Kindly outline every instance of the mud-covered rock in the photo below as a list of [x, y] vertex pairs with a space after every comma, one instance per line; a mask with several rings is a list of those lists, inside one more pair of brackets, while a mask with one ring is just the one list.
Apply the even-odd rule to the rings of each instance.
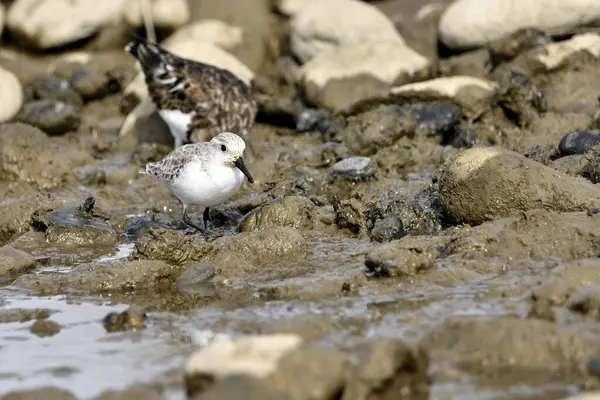
[[566, 262], [583, 258], [595, 257], [598, 253], [595, 236], [600, 234], [600, 228], [596, 225], [600, 219], [600, 214], [589, 215], [585, 212], [562, 213], [539, 210], [520, 212], [520, 215], [484, 223], [476, 227], [461, 231], [460, 235], [455, 236], [444, 248], [445, 253], [475, 259], [519, 260], [519, 264], [513, 264], [514, 268], [527, 266], [532, 263], [554, 259]]
[[340, 161], [346, 158], [350, 157], [350, 152], [348, 148], [345, 144], [337, 142], [328, 142], [323, 145], [321, 156], [321, 160], [324, 165], [331, 165]]
[[539, 89], [531, 82], [527, 76], [519, 72], [511, 71], [508, 76], [504, 78], [505, 82], [503, 82], [501, 96], [498, 103], [502, 108], [509, 119], [513, 121], [520, 127], [528, 127], [535, 119], [539, 115], [547, 111], [547, 100], [544, 92]]
[[27, 101], [40, 100], [52, 100], [69, 104], [79, 107], [83, 106], [83, 101], [81, 97], [73, 88], [69, 82], [56, 74], [48, 73], [36, 78], [28, 83], [25, 92]]
[[30, 329], [31, 333], [39, 337], [44, 337], [53, 336], [59, 333], [62, 327], [57, 323], [53, 321], [46, 319], [38, 319], [31, 325]]
[[50, 135], [58, 135], [77, 130], [81, 123], [80, 111], [79, 107], [65, 102], [52, 100], [37, 100], [26, 103], [23, 107], [17, 118], [20, 121], [36, 127]]
[[58, 200], [52, 195], [39, 192], [32, 195], [26, 195], [5, 200], [0, 206], [0, 241], [5, 241], [9, 239], [14, 235], [23, 233], [31, 229], [30, 222], [32, 215], [36, 212], [49, 211], [55, 208], [58, 204]]
[[21, 275], [11, 286], [28, 290], [35, 293], [52, 294], [57, 294], [70, 292], [107, 293], [131, 292], [139, 290], [152, 289], [168, 289], [171, 285], [184, 270], [180, 267], [172, 266], [162, 261], [148, 260], [139, 260], [122, 264], [114, 263], [92, 263], [79, 265], [71, 270], [69, 274], [58, 273], [31, 275]]
[[0, 247], [0, 276], [5, 276], [27, 272], [35, 267], [35, 261], [34, 257], [24, 251], [18, 250], [9, 246]]
[[138, 399], [151, 400], [163, 400], [165, 399], [162, 388], [160, 388], [158, 384], [144, 384], [136, 383], [120, 391], [113, 390], [105, 391], [93, 400], [134, 400]]
[[257, 208], [243, 218], [240, 227], [240, 231], [245, 232], [249, 232], [279, 226], [287, 226], [303, 230], [309, 230], [315, 227], [316, 220], [314, 203], [307, 198], [298, 196], [292, 196], [274, 200]]
[[40, 387], [40, 388], [18, 391], [13, 391], [6, 394], [2, 397], [2, 400], [74, 400], [78, 400], [75, 396], [68, 391], [61, 389], [53, 387]]
[[[48, 189], [56, 187], [63, 183], [74, 182], [73, 169], [82, 165], [89, 160], [89, 155], [70, 144], [51, 139], [42, 131], [32, 126], [21, 123], [0, 124], [0, 180], [25, 182], [33, 184], [41, 189]], [[61, 157], [55, 157], [58, 153]]]
[[192, 396], [207, 389], [211, 385], [217, 381], [231, 375], [243, 374], [259, 378], [264, 378], [275, 372], [282, 357], [299, 347], [302, 343], [302, 339], [295, 335], [265, 335], [263, 336], [252, 336], [236, 340], [217, 341], [199, 350], [190, 357], [185, 368], [185, 381], [188, 395]]
[[428, 379], [429, 357], [423, 348], [416, 346], [410, 346], [401, 340], [389, 339], [382, 339], [358, 346], [354, 351], [358, 359], [356, 378], [350, 378], [347, 386], [348, 398], [365, 400], [374, 398], [382, 400], [396, 398], [401, 393], [416, 398], [427, 395], [428, 387]]
[[294, 399], [310, 399], [327, 400], [339, 397], [344, 393], [346, 377], [350, 369], [350, 364], [344, 354], [333, 348], [313, 345], [301, 347], [283, 355], [278, 361], [277, 367], [267, 379], [276, 387]]
[[504, 376], [509, 371], [513, 371], [516, 378], [521, 371], [536, 372], [558, 376], [569, 377], [581, 376], [584, 370], [587, 356], [594, 353], [594, 346], [575, 330], [556, 325], [550, 322], [534, 319], [520, 319], [504, 317], [485, 320], [451, 319], [436, 327], [424, 338], [421, 344], [429, 350], [439, 360], [458, 363], [460, 367], [474, 374], [484, 374], [488, 376]]
[[364, 202], [360, 196], [356, 196], [346, 199], [339, 199], [336, 195], [332, 200], [335, 216], [335, 224], [341, 229], [347, 230], [352, 234], [366, 237], [373, 228], [377, 220], [383, 218], [383, 213], [379, 206], [370, 201]]
[[246, 232], [229, 237], [225, 236], [214, 241], [214, 252], [207, 257], [206, 261], [214, 264], [218, 275], [221, 279], [259, 270], [268, 264], [305, 257], [307, 243], [299, 231], [291, 227], [275, 227], [250, 232]]
[[416, 122], [409, 108], [393, 105], [385, 105], [369, 111], [352, 116], [347, 119], [347, 125], [343, 130], [342, 135], [342, 139], [352, 153], [367, 156], [374, 154], [381, 148], [390, 145], [402, 137], [413, 137], [416, 127]]
[[264, 380], [256, 378], [252, 376], [244, 375], [230, 375], [218, 381], [212, 385], [206, 390], [192, 397], [193, 400], [211, 400], [234, 399], [259, 400], [293, 400], [286, 393], [279, 390]]
[[37, 212], [32, 216], [31, 225], [38, 231], [45, 233], [47, 242], [67, 248], [86, 246], [107, 246], [116, 243], [118, 236], [117, 231], [110, 225], [101, 219], [93, 210], [95, 199], [89, 198], [81, 207], [61, 208], [47, 214]]
[[582, 130], [580, 131], [570, 132], [561, 138], [558, 146], [561, 156], [566, 156], [570, 155], [587, 153], [595, 147], [600, 147], [600, 130]]
[[384, 214], [393, 216], [399, 218], [405, 231], [413, 235], [433, 235], [439, 233], [444, 225], [442, 213], [442, 208], [439, 198], [437, 188], [433, 186], [427, 186], [415, 194], [409, 193], [393, 193], [390, 195], [391, 199], [385, 208]]
[[566, 212], [586, 210], [600, 205], [600, 189], [584, 179], [571, 177], [524, 157], [517, 153], [497, 147], [465, 149], [442, 168], [439, 180], [439, 197], [445, 213], [454, 223], [466, 223], [474, 225], [509, 215], [516, 212], [541, 208], [542, 209]]
[[172, 230], [161, 228], [150, 228], [147, 234], [139, 238], [136, 243], [133, 258], [156, 260], [162, 260], [171, 264], [180, 265], [191, 262], [197, 262], [202, 260], [213, 248], [213, 243], [207, 243], [204, 239], [197, 236], [185, 236]]
[[401, 219], [395, 216], [389, 216], [377, 221], [374, 226], [371, 232], [370, 236], [372, 240], [382, 243], [401, 238], [408, 233], [404, 227], [403, 223]]
[[139, 307], [133, 306], [120, 313], [116, 312], [112, 312], [104, 317], [103, 322], [104, 327], [107, 332], [117, 332], [129, 330], [138, 330], [144, 328], [144, 323], [147, 317], [145, 310]]
[[372, 276], [381, 277], [409, 277], [426, 271], [434, 267], [437, 259], [440, 255], [440, 250], [434, 244], [425, 242], [415, 237], [404, 237], [404, 238], [387, 243], [375, 246], [367, 255], [365, 259], [365, 265]]
[[215, 268], [211, 263], [199, 263], [190, 265], [177, 279], [175, 283], [177, 289], [183, 292], [198, 295], [210, 296], [215, 293], [214, 286], [211, 281], [214, 276], [216, 275]]

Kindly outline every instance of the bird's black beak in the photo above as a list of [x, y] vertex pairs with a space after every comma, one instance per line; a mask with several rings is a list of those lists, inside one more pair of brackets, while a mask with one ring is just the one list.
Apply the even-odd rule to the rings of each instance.
[[245, 165], [242, 157], [239, 157], [234, 163], [237, 168], [245, 175], [248, 180], [249, 184], [254, 182], [254, 180]]

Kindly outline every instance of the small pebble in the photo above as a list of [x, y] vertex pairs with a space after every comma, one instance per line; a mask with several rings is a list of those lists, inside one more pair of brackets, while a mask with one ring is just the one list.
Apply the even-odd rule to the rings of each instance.
[[321, 132], [325, 132], [330, 122], [331, 116], [329, 112], [321, 110], [311, 109], [306, 109], [297, 116], [296, 125], [296, 130], [300, 132], [304, 132], [316, 130]]
[[562, 157], [563, 156], [586, 153], [596, 146], [600, 146], [600, 130], [582, 130], [571, 132], [561, 138], [559, 145], [559, 151]]
[[354, 156], [356, 157], [350, 157], [336, 163], [332, 168], [332, 175], [345, 177], [353, 179], [362, 179], [371, 177], [374, 173], [374, 168], [373, 161], [368, 157]]

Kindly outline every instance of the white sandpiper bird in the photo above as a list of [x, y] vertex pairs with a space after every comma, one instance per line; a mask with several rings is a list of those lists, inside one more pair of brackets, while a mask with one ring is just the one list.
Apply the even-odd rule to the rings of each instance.
[[[245, 176], [251, 184], [254, 180], [245, 165], [242, 157], [246, 146], [244, 140], [239, 136], [230, 132], [222, 132], [209, 141], [180, 146], [159, 162], [148, 163], [140, 173], [151, 175], [158, 179], [181, 202], [183, 211], [183, 222], [199, 231], [208, 239], [207, 230], [207, 224], [209, 217], [209, 209], [224, 202], [233, 196], [239, 189], [243, 182]], [[203, 215], [204, 228], [192, 222], [187, 214], [187, 210], [190, 205], [195, 205], [205, 207]]]

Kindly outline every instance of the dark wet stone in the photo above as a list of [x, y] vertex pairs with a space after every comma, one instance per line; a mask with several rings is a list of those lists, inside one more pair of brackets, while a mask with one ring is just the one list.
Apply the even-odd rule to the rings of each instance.
[[576, 154], [583, 154], [588, 152], [597, 146], [600, 146], [600, 130], [583, 130], [571, 132], [562, 137], [558, 146], [561, 156], [564, 156]]
[[490, 58], [491, 65], [494, 66], [512, 60], [524, 51], [549, 44], [553, 42], [551, 35], [544, 31], [534, 28], [523, 28], [506, 37], [495, 40], [488, 43], [487, 48]]
[[6, 309], [0, 310], [0, 323], [4, 323], [25, 322], [35, 319], [45, 319], [49, 317], [54, 311], [47, 309]]
[[104, 329], [108, 332], [118, 332], [130, 330], [137, 330], [145, 328], [144, 323], [147, 317], [145, 310], [135, 306], [130, 306], [128, 309], [120, 313], [114, 312], [109, 313], [103, 320]]
[[416, 117], [416, 127], [415, 131], [416, 135], [429, 137], [438, 136], [445, 138], [451, 136], [458, 127], [461, 121], [462, 113], [459, 106], [451, 104], [412, 104], [403, 107], [410, 111]]
[[373, 248], [367, 255], [365, 261], [365, 265], [372, 276], [379, 277], [403, 277], [412, 276], [430, 269], [434, 267], [436, 260], [440, 253], [437, 247], [417, 242], [411, 237], [406, 237], [398, 241], [394, 241], [379, 245]]
[[50, 100], [59, 101], [79, 107], [83, 105], [83, 101], [79, 94], [76, 92], [68, 81], [54, 74], [44, 74], [43, 76], [39, 77], [28, 84], [25, 90], [25, 94], [26, 102], [37, 100]]
[[374, 175], [374, 165], [372, 159], [367, 157], [354, 156], [356, 157], [350, 157], [338, 162], [331, 167], [331, 174], [334, 176], [338, 176], [348, 178], [354, 180], [361, 180], [369, 178]]
[[346, 158], [350, 157], [350, 152], [346, 145], [342, 143], [334, 142], [328, 142], [323, 145], [321, 157], [323, 164], [328, 165], [338, 162]]
[[37, 336], [41, 337], [54, 336], [60, 332], [61, 326], [57, 323], [53, 321], [46, 319], [37, 319], [33, 324], [30, 329], [31, 333]]
[[328, 130], [332, 120], [332, 115], [328, 112], [323, 110], [311, 109], [306, 109], [299, 113], [296, 119], [296, 130], [300, 132], [314, 131], [318, 131], [324, 133]]
[[2, 400], [77, 400], [77, 398], [69, 392], [63, 389], [52, 387], [42, 387], [34, 389], [10, 392], [2, 397]]
[[399, 393], [403, 393], [403, 397], [414, 399], [428, 399], [428, 379], [429, 357], [424, 349], [418, 346], [410, 346], [401, 340], [391, 339], [381, 339], [357, 347], [354, 352], [358, 357], [356, 377], [352, 376], [349, 380], [345, 393], [349, 394], [347, 398], [368, 399], [392, 399], [397, 398]]
[[508, 119], [509, 119], [521, 127], [528, 127], [538, 115], [545, 113], [547, 109], [547, 101], [545, 93], [536, 87], [529, 79], [526, 75], [515, 71], [510, 71], [507, 76], [502, 76], [501, 81], [502, 92], [498, 103], [505, 113]]
[[44, 100], [36, 100], [25, 104], [17, 118], [20, 121], [39, 128], [50, 135], [58, 135], [77, 130], [81, 124], [80, 107], [60, 101], [46, 99]]
[[180, 219], [174, 219], [162, 213], [146, 213], [145, 215], [134, 217], [127, 225], [124, 230], [124, 234], [131, 239], [139, 238], [142, 235], [147, 233], [150, 228], [163, 228], [173, 230], [184, 230], [189, 227]]
[[0, 276], [6, 276], [24, 273], [34, 268], [35, 266], [35, 260], [33, 256], [23, 251], [11, 247], [7, 245], [7, 246], [0, 247]]
[[478, 139], [478, 134], [476, 129], [471, 124], [466, 126], [462, 126], [456, 129], [455, 134], [450, 137], [447, 142], [450, 145], [455, 148], [470, 148], [477, 143]]
[[444, 220], [442, 214], [442, 206], [435, 186], [429, 186], [415, 194], [398, 194], [392, 193], [391, 199], [386, 208], [384, 214], [394, 216], [401, 220], [403, 228], [409, 233], [413, 235], [434, 235], [440, 232], [444, 225]]
[[407, 232], [403, 226], [402, 220], [395, 216], [391, 216], [377, 221], [370, 234], [371, 239], [377, 242], [388, 242], [395, 239], [399, 239], [407, 234]]
[[586, 366], [587, 370], [587, 372], [592, 376], [596, 376], [594, 377], [600, 378], [600, 357], [595, 356], [597, 357], [591, 357], [588, 361]]

